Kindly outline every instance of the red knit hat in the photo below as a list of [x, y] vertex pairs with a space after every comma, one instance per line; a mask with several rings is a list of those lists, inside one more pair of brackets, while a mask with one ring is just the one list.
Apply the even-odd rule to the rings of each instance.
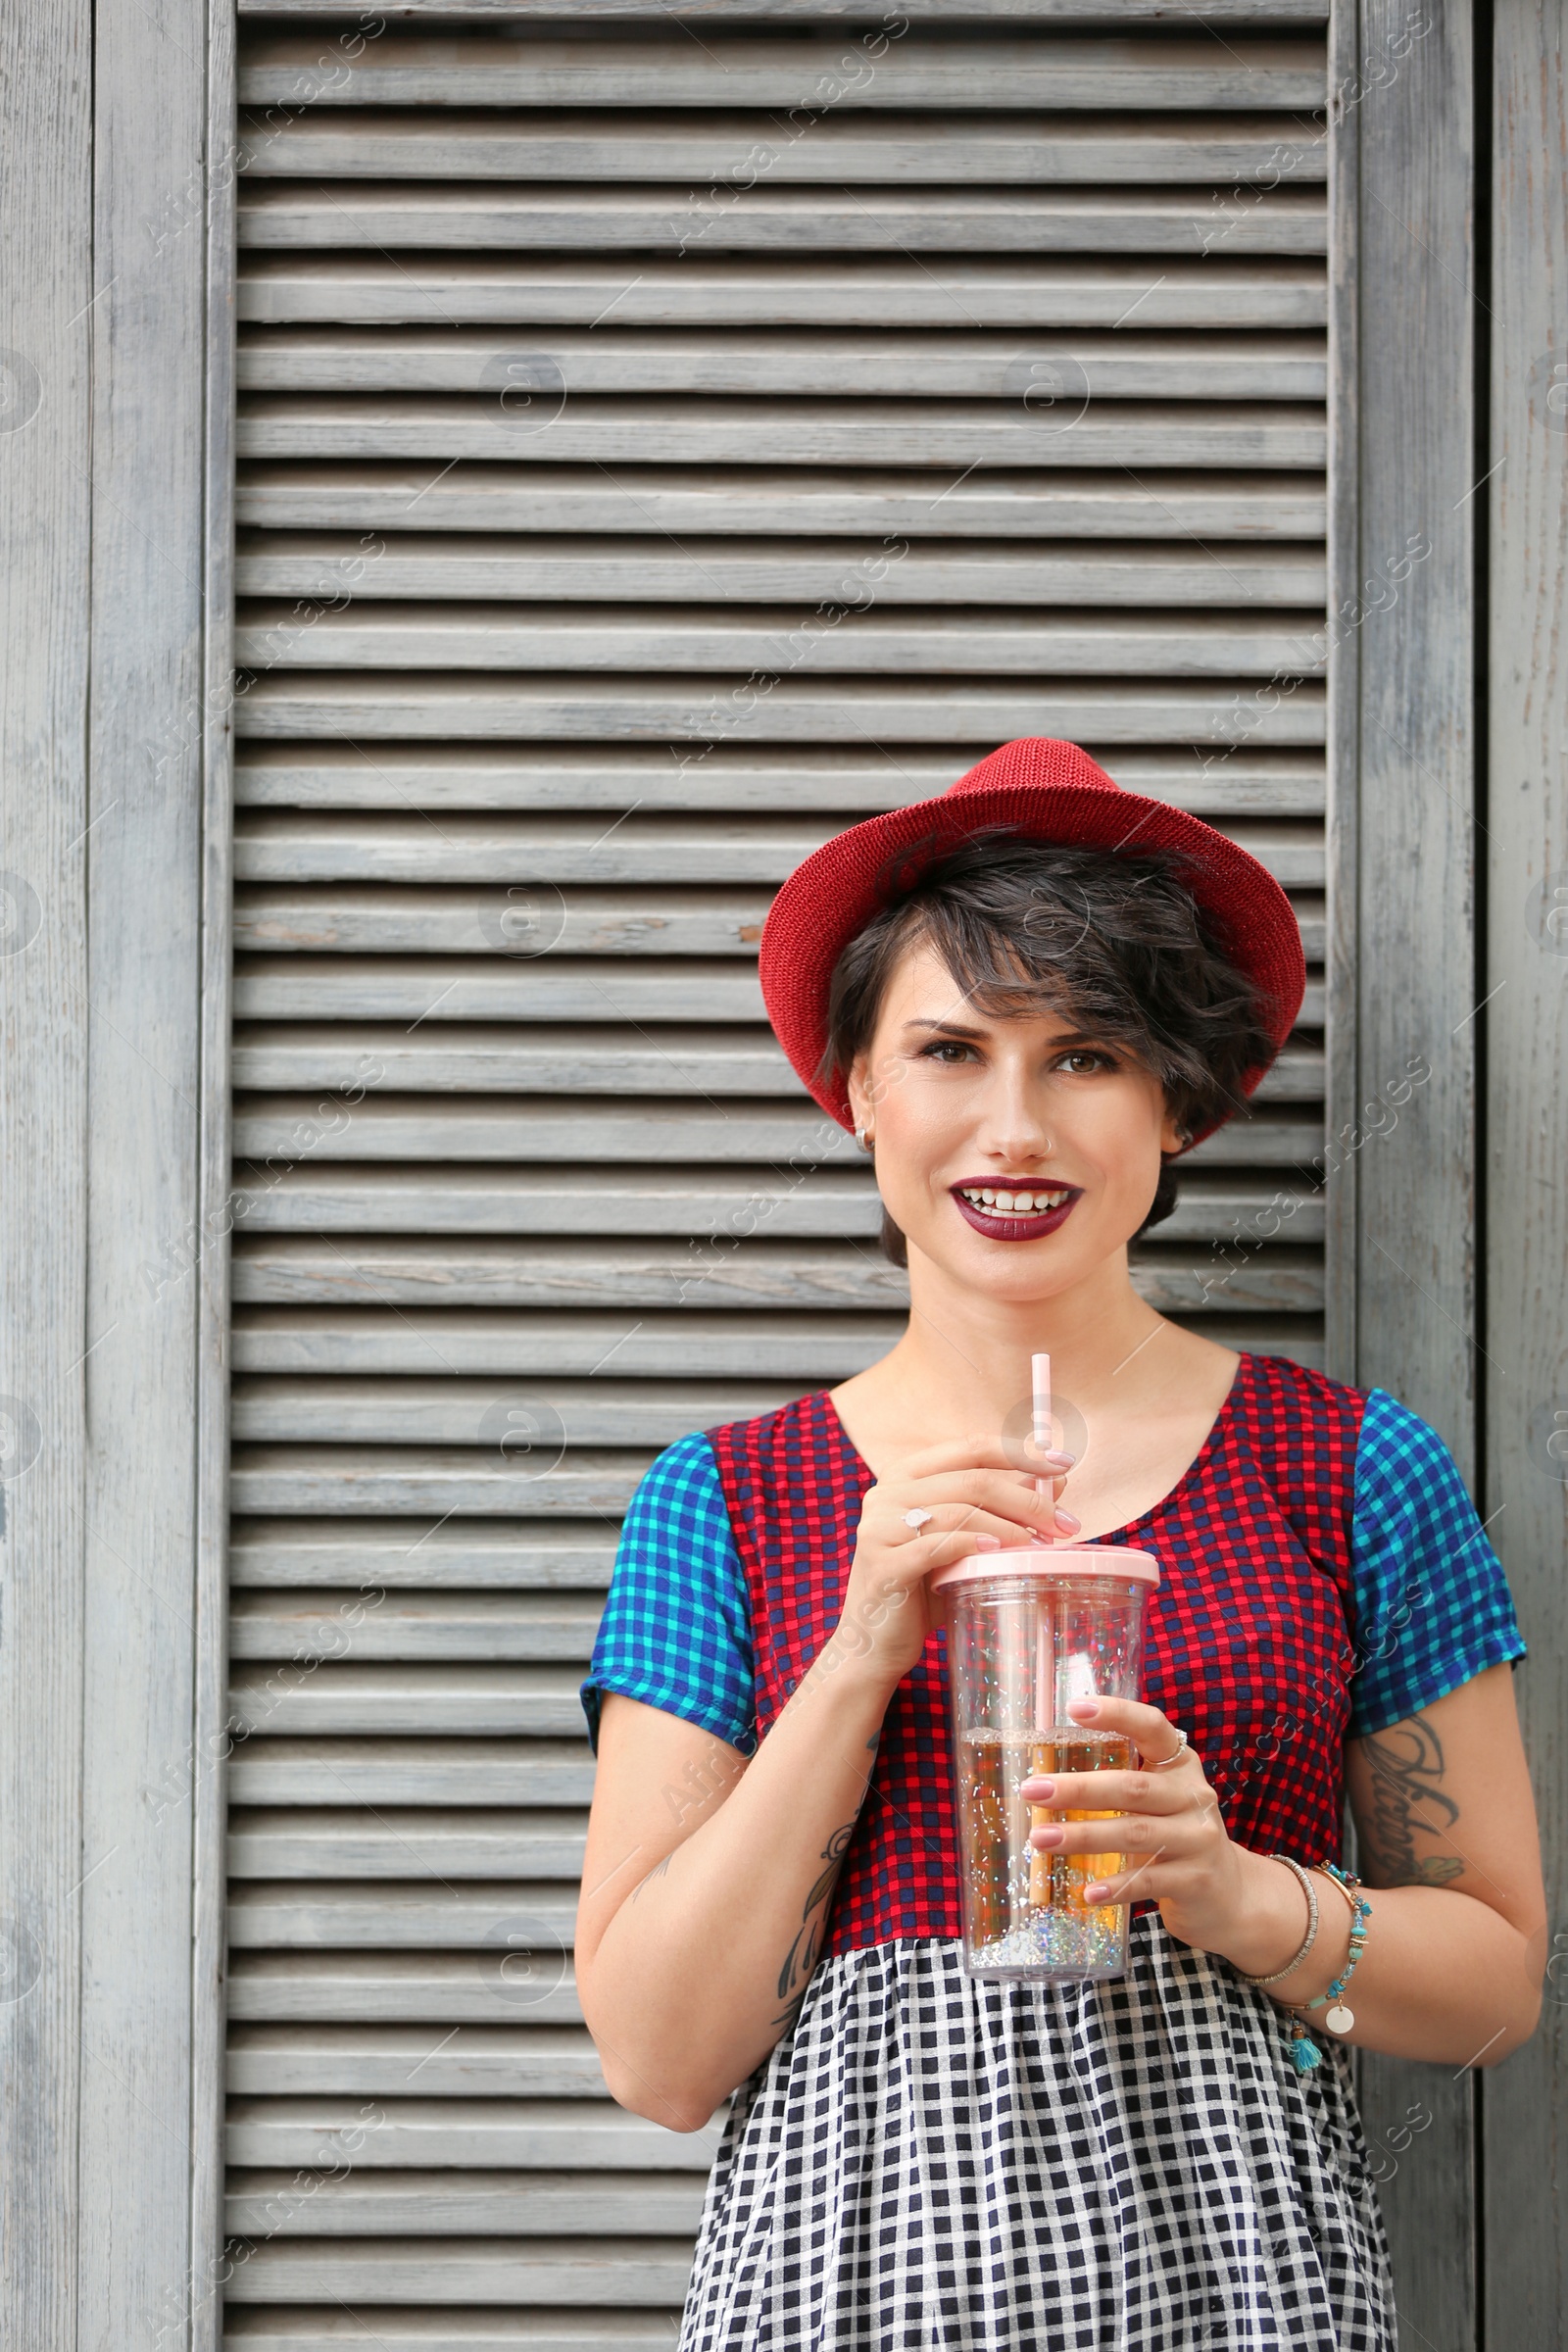
[[[806, 859], [786, 881], [769, 910], [760, 945], [760, 975], [768, 1016], [788, 1058], [817, 1102], [847, 1129], [854, 1125], [842, 1073], [822, 1081], [830, 979], [842, 951], [880, 910], [909, 895], [926, 869], [952, 855], [983, 830], [1004, 829], [1056, 845], [1137, 854], [1155, 850], [1173, 854], [1180, 878], [1204, 914], [1212, 943], [1257, 988], [1263, 1024], [1277, 1054], [1294, 1025], [1304, 993], [1304, 962], [1298, 921], [1284, 891], [1260, 862], [1199, 818], [1160, 802], [1125, 791], [1078, 746], [1054, 739], [1022, 738], [1001, 747], [964, 774], [942, 796], [871, 818], [839, 834]], [[1244, 1075], [1242, 1090], [1250, 1095], [1268, 1067], [1265, 1061]]]

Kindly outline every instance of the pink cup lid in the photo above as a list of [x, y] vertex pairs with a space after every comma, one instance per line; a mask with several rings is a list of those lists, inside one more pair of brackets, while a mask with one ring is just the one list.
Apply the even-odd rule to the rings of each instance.
[[1157, 1560], [1149, 1552], [1131, 1547], [1054, 1545], [978, 1553], [934, 1573], [929, 1581], [932, 1591], [1001, 1577], [1109, 1576], [1157, 1586], [1160, 1574]]

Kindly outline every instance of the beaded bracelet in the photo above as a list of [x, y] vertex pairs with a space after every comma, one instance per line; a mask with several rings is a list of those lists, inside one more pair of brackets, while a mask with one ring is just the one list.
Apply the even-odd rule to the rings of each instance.
[[1308, 1923], [1305, 1938], [1283, 1967], [1267, 1975], [1255, 1976], [1242, 1975], [1242, 1982], [1252, 1987], [1265, 1987], [1278, 1982], [1295, 1971], [1308, 1955], [1315, 1941], [1319, 1923], [1317, 1898], [1309, 1871], [1293, 1858], [1281, 1853], [1267, 1857], [1282, 1862], [1296, 1877], [1303, 1889], [1308, 1907]]
[[1307, 2014], [1326, 2007], [1324, 2025], [1337, 2035], [1353, 2030], [1355, 2016], [1342, 1998], [1362, 1953], [1368, 1934], [1365, 1922], [1370, 1918], [1372, 1907], [1360, 1891], [1361, 1881], [1331, 1862], [1320, 1867], [1346, 1896], [1352, 1914], [1348, 1953], [1345, 1968], [1323, 1994], [1306, 2003], [1296, 2005], [1295, 2025], [1287, 2028], [1291, 2042], [1291, 2054], [1298, 2071], [1304, 2074], [1321, 2065], [1323, 2053], [1310, 2034], [1305, 2020]]

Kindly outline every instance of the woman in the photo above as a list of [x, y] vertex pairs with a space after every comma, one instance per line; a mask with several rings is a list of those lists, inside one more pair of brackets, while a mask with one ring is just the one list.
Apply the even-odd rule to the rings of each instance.
[[[624, 2106], [688, 2132], [738, 2090], [710, 2186], [682, 2335], [686, 2352], [914, 2346], [1182, 2352], [1285, 2345], [1393, 2352], [1393, 2298], [1345, 2042], [1461, 2068], [1494, 2063], [1527, 2038], [1538, 2015], [1544, 1934], [1539, 1852], [1507, 1665], [1523, 1651], [1500, 1570], [1442, 1443], [1392, 1398], [1225, 1347], [1158, 1316], [1129, 1279], [1127, 1244], [1174, 1205], [1172, 1162], [1245, 1101], [1294, 1024], [1305, 979], [1295, 916], [1267, 871], [1197, 819], [1123, 792], [1076, 746], [1025, 740], [992, 754], [940, 800], [852, 828], [806, 861], [774, 903], [761, 968], [773, 1027], [815, 1098], [873, 1152], [889, 1250], [909, 1267], [910, 1324], [886, 1358], [830, 1393], [669, 1447], [638, 1490], [585, 1696], [600, 1757], [578, 1932], [578, 1984], [610, 2088]], [[1142, 1702], [1079, 1702], [1078, 1720], [1131, 1738], [1141, 1769], [1023, 1782], [1041, 1810], [1112, 1809], [1115, 1820], [1036, 1829], [1042, 1849], [1124, 1853], [1128, 1868], [1087, 1897], [1134, 1904], [1125, 1980], [1062, 1987], [964, 1975], [942, 1645], [925, 1587], [932, 1570], [980, 1550], [1030, 1543], [1053, 1508], [1054, 1532], [1157, 1553]], [[1075, 1450], [1028, 1457], [1029, 1356], [1049, 1349]], [[1348, 1788], [1371, 1904], [1332, 1875]]]

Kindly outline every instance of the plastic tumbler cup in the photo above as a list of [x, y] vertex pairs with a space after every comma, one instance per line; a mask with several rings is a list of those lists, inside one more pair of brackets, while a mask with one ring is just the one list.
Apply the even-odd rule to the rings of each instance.
[[1109, 1818], [1111, 1812], [1061, 1812], [1022, 1800], [1019, 1785], [1031, 1775], [1129, 1768], [1137, 1761], [1131, 1742], [1122, 1735], [1083, 1728], [1066, 1713], [1068, 1701], [1090, 1697], [1137, 1697], [1145, 1597], [1158, 1585], [1158, 1565], [1150, 1553], [1125, 1547], [1061, 1545], [977, 1555], [936, 1574], [930, 1582], [946, 1614], [951, 1706], [959, 1808], [965, 1969], [972, 1977], [1080, 1980], [1121, 1977], [1126, 1967], [1127, 1904], [1085, 1906], [1082, 1889], [1125, 1867], [1119, 1853], [1049, 1853], [1030, 1846], [1029, 1831], [1050, 1822]]

